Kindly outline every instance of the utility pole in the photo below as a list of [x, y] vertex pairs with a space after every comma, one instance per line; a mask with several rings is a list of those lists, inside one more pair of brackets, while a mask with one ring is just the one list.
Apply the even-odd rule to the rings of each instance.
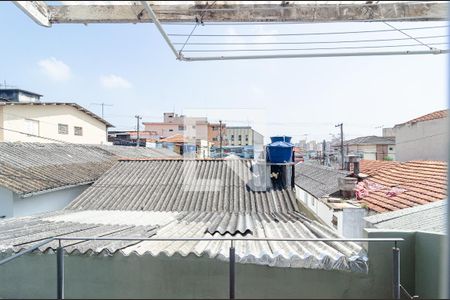
[[340, 127], [340, 131], [341, 145], [340, 144], [341, 152], [341, 169], [344, 170], [344, 145], [343, 128], [343, 123], [341, 123], [334, 126], [336, 127]]
[[140, 121], [142, 118], [141, 116], [137, 115], [135, 117], [137, 121], [137, 138], [136, 147], [139, 147], [140, 145]]
[[322, 143], [322, 153], [323, 161], [323, 165], [326, 165], [326, 140], [324, 139]]
[[222, 145], [222, 120], [219, 120], [219, 136], [220, 152], [220, 158], [223, 158]]
[[92, 103], [92, 105], [100, 105], [101, 107], [101, 116], [103, 120], [104, 117], [104, 108], [105, 106], [109, 106], [111, 107], [114, 105], [104, 103], [104, 102], [100, 103]]

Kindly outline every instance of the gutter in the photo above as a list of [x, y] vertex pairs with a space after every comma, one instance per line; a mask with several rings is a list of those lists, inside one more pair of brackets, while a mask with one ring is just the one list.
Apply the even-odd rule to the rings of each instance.
[[35, 196], [44, 194], [57, 191], [79, 186], [91, 184], [95, 182], [94, 179], [93, 181], [89, 181], [76, 184], [68, 185], [63, 186], [45, 190], [23, 194], [18, 194], [20, 198], [24, 199], [25, 198], [29, 198]]

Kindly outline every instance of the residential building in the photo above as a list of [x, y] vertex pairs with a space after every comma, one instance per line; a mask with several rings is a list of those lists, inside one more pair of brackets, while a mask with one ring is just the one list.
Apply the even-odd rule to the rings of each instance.
[[206, 140], [208, 139], [208, 122], [206, 117], [187, 117], [183, 115], [179, 115], [174, 113], [164, 113], [163, 122], [143, 122], [145, 132], [146, 131], [153, 132], [157, 135], [163, 138], [179, 134]]
[[259, 133], [255, 130], [248, 126], [230, 126], [226, 128], [227, 133], [226, 137], [229, 146], [253, 146], [258, 145], [262, 146], [264, 143], [264, 139], [263, 135]]
[[214, 146], [219, 147], [220, 145], [220, 135], [222, 135], [222, 146], [228, 145], [229, 141], [227, 137], [227, 132], [228, 128], [227, 128], [225, 123], [219, 124], [221, 123], [208, 123], [208, 141], [212, 143]]
[[448, 110], [441, 110], [427, 114], [406, 122], [394, 126], [393, 133], [395, 135], [396, 145], [396, 160], [400, 161], [421, 160], [431, 160], [448, 161], [448, 142], [449, 134], [448, 130], [449, 126], [448, 119]]
[[0, 182], [0, 218], [7, 218], [17, 216], [25, 216], [62, 209], [80, 194], [121, 158], [134, 158], [179, 157], [174, 153], [166, 150], [152, 149], [139, 149], [127, 147], [100, 145], [89, 145], [50, 143], [0, 143], [0, 163], [1, 167]]
[[107, 128], [113, 126], [110, 123], [86, 109], [75, 103], [49, 102], [0, 102], [0, 142], [35, 142], [46, 143], [64, 142], [82, 144], [103, 144], [107, 142]]
[[411, 161], [398, 163], [396, 162], [386, 162], [377, 167], [370, 163], [366, 168], [366, 161], [361, 161], [360, 171], [369, 176], [363, 180], [361, 185], [362, 195], [359, 199], [361, 203], [367, 207], [371, 214], [398, 210], [442, 200], [447, 197], [447, 162], [443, 161]]
[[156, 143], [156, 148], [165, 148], [170, 150], [178, 154], [186, 156], [190, 156], [200, 158], [205, 158], [209, 157], [209, 150], [211, 146], [207, 140], [202, 140], [193, 138], [189, 138], [183, 135], [179, 134], [175, 134], [166, 138], [158, 140]]
[[40, 102], [40, 97], [41, 99], [42, 95], [32, 92], [20, 89], [0, 89], [0, 102]]
[[446, 234], [447, 220], [447, 206], [448, 202], [445, 198], [444, 200], [432, 202], [425, 204], [398, 210], [374, 215], [364, 218], [367, 223], [367, 228], [373, 228], [391, 230], [399, 230], [422, 231], [444, 234]]
[[295, 169], [295, 179], [297, 199], [308, 209], [313, 213], [316, 218], [326, 225], [334, 229], [341, 235], [348, 238], [362, 238], [364, 233], [363, 230], [366, 225], [363, 218], [367, 215], [366, 210], [359, 205], [355, 198], [351, 199], [346, 199], [342, 197], [339, 184], [339, 180], [345, 178], [351, 174], [349, 171], [342, 171], [323, 166], [319, 164], [306, 162], [296, 164]]
[[[182, 298], [226, 298], [228, 294], [229, 266], [230, 241], [226, 237], [337, 238], [338, 234], [328, 227], [305, 217], [291, 189], [283, 188], [273, 177], [267, 190], [254, 192], [251, 187], [252, 177], [237, 175], [248, 174], [252, 164], [236, 160], [126, 160], [118, 163], [62, 211], [25, 218], [0, 221], [0, 256], [5, 257], [42, 242], [49, 237], [104, 237], [113, 239], [118, 237], [159, 238], [150, 241], [132, 240], [61, 241], [64, 248], [64, 269], [67, 298]], [[335, 298], [392, 298], [392, 242], [369, 243], [367, 253], [357, 244], [346, 242], [291, 242], [240, 240], [234, 242], [236, 269], [239, 280], [238, 296], [244, 298]], [[368, 229], [368, 238], [400, 237], [406, 240], [398, 244], [400, 250], [402, 287], [414, 295], [434, 296], [442, 287], [438, 275], [442, 237], [396, 230]], [[39, 277], [28, 269], [45, 269], [55, 264], [58, 241], [52, 241], [16, 261], [2, 265], [0, 293], [4, 298], [51, 298], [54, 294], [54, 272], [42, 272]], [[177, 241], [164, 239], [192, 237], [214, 239], [218, 241]], [[17, 289], [17, 280], [22, 280], [24, 288]]]
[[[56, 235], [117, 237], [126, 236], [166, 239], [177, 238], [217, 238], [217, 241], [108, 241], [64, 242], [66, 267], [64, 271], [66, 278], [82, 278], [72, 282], [65, 295], [69, 298], [98, 297], [102, 298], [121, 297], [131, 298], [190, 297], [196, 298], [215, 297], [222, 298], [227, 295], [228, 267], [230, 242], [224, 237], [286, 237], [335, 238], [336, 233], [318, 222], [305, 217], [297, 204], [294, 193], [290, 188], [285, 188], [275, 179], [265, 178], [271, 183], [266, 191], [254, 191], [249, 187], [252, 177], [240, 176], [249, 172], [251, 165], [249, 161], [235, 160], [172, 160], [174, 159], [121, 161], [62, 211], [25, 219], [17, 219], [12, 223], [0, 222], [0, 232], [4, 233], [0, 243], [1, 252], [14, 252]], [[367, 255], [361, 247], [349, 242], [327, 243], [236, 241], [236, 261], [240, 284], [239, 297], [285, 297], [299, 295], [326, 297], [347, 295], [358, 296], [374, 291], [376, 295], [384, 295], [380, 287], [384, 282], [375, 281], [368, 273]], [[29, 272], [19, 272], [22, 264], [13, 272], [9, 272], [10, 263], [0, 274], [2, 296], [26, 297], [31, 294], [38, 297], [50, 297], [48, 285], [53, 284], [45, 272], [40, 276], [28, 276]], [[38, 269], [44, 261], [48, 265], [49, 250], [58, 248], [58, 243], [51, 243], [22, 258], [24, 265]], [[27, 285], [26, 289], [13, 289], [12, 283], [20, 273]], [[31, 224], [26, 235], [19, 236], [16, 232]], [[275, 289], [282, 282], [290, 289]], [[383, 257], [373, 263], [384, 265]], [[343, 285], [350, 277], [353, 285]], [[133, 289], [122, 289], [133, 283]], [[179, 282], [180, 286], [174, 287], [173, 282]], [[297, 278], [305, 278], [300, 283]], [[314, 292], [309, 288], [315, 286]]]
[[[344, 141], [344, 148], [347, 155], [354, 154], [359, 156], [365, 160], [396, 160], [396, 150], [395, 137], [364, 136], [349, 140]], [[340, 144], [334, 144], [334, 149], [339, 151]]]
[[[138, 136], [137, 131], [108, 131], [108, 141], [114, 145], [132, 146], [136, 146]], [[161, 138], [156, 132], [150, 131], [139, 131], [139, 142], [140, 146], [154, 148], [157, 141]]]

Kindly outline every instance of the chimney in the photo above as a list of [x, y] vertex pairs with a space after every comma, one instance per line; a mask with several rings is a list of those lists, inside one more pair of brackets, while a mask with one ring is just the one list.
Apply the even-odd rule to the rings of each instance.
[[351, 171], [351, 165], [353, 165], [353, 172], [356, 176], [359, 173], [360, 169], [359, 170], [359, 165], [360, 157], [356, 155], [347, 155], [347, 164], [346, 169], [347, 171]]
[[339, 177], [338, 180], [338, 185], [341, 195], [344, 199], [350, 199], [355, 197], [354, 189], [356, 186], [357, 182], [357, 178], [353, 177]]

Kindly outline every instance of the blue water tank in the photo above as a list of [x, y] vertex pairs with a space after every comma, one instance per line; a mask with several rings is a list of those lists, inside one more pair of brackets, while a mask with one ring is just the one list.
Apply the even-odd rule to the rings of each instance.
[[271, 143], [278, 142], [285, 142], [290, 143], [292, 138], [293, 137], [287, 136], [275, 136], [271, 137]]
[[276, 163], [285, 163], [292, 162], [293, 148], [294, 145], [288, 142], [281, 141], [277, 141], [275, 142], [270, 143], [272, 144], [267, 145], [267, 159], [269, 162]]

